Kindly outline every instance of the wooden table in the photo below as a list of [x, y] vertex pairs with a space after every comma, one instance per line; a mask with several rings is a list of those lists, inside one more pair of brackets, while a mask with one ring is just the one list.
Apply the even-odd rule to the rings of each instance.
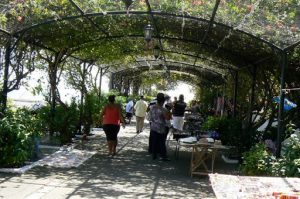
[[[175, 153], [178, 158], [179, 148], [182, 147], [187, 147], [192, 148], [191, 158], [190, 165], [190, 174], [191, 176], [196, 175], [207, 175], [214, 172], [214, 167], [215, 159], [216, 155], [219, 150], [228, 149], [230, 148], [228, 147], [223, 145], [211, 143], [199, 143], [201, 142], [193, 143], [184, 143], [179, 141], [176, 147], [176, 149]], [[208, 165], [207, 161], [210, 157], [210, 165]]]

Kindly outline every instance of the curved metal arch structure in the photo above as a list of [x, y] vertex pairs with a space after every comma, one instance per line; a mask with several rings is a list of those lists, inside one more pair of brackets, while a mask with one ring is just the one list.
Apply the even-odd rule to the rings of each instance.
[[205, 78], [199, 78], [197, 75], [175, 70], [170, 69], [169, 71], [171, 76], [167, 77], [166, 76], [166, 72], [165, 70], [157, 69], [153, 69], [149, 70], [144, 70], [134, 71], [136, 72], [130, 75], [129, 73], [123, 74], [116, 74], [126, 79], [131, 79], [138, 78], [142, 75], [145, 74], [143, 75], [161, 74], [162, 78], [163, 76], [165, 80], [169, 80], [167, 79], [170, 78], [172, 79], [172, 74], [176, 74], [178, 75], [176, 81], [181, 81], [188, 84], [192, 86], [207, 86], [212, 85], [212, 81]]
[[[171, 17], [188, 20], [192, 20], [199, 21], [207, 23], [211, 23], [213, 25], [219, 26], [223, 28], [241, 33], [249, 36], [258, 41], [266, 44], [270, 46], [274, 49], [282, 50], [281, 49], [281, 48], [261, 38], [254, 35], [238, 29], [236, 29], [225, 24], [207, 20], [207, 19], [195, 17], [187, 15], [174, 14], [155, 11], [129, 11], [129, 13], [126, 12], [128, 11], [109, 11], [111, 12], [89, 13], [87, 14], [82, 12], [81, 15], [73, 16], [63, 17], [59, 19], [52, 20], [48, 20], [44, 22], [37, 24], [31, 26], [23, 29], [13, 34], [16, 36], [20, 36], [20, 34], [23, 34], [30, 30], [37, 28], [37, 27], [51, 24], [55, 24], [62, 21], [68, 21], [68, 20], [84, 18], [85, 19], [91, 17], [101, 17], [111, 15], [111, 16], [118, 15], [125, 15], [129, 14], [134, 15], [145, 15], [145, 16], [149, 15], [158, 16]], [[108, 37], [110, 35], [104, 34]]]
[[[207, 57], [200, 56], [196, 54], [191, 54], [183, 52], [174, 51], [170, 50], [164, 50], [166, 49], [160, 51], [163, 53], [165, 52], [168, 53], [173, 53], [187, 56], [201, 60], [205, 60], [209, 62], [217, 65], [221, 67], [222, 68], [237, 70], [240, 68], [245, 67], [243, 66], [236, 66], [229, 64], [226, 65], [220, 62], [210, 59]], [[141, 39], [145, 37], [142, 35], [121, 35], [119, 36], [112, 36], [97, 38], [98, 39], [88, 41], [83, 43], [78, 46], [73, 47], [79, 49], [82, 47], [82, 48], [90, 43], [106, 40], [110, 40], [114, 39], [114, 40], [126, 38], [137, 39]], [[185, 39], [180, 38], [176, 38], [161, 36], [160, 39], [170, 40], [174, 40], [179, 41], [185, 43], [191, 43], [196, 44], [203, 45], [205, 44], [199, 44], [199, 42], [198, 41]], [[208, 46], [209, 48], [214, 49], [215, 49], [216, 46], [212, 47]], [[154, 39], [158, 39], [157, 37], [153, 36]], [[238, 57], [238, 55], [233, 55], [236, 57]], [[222, 48], [219, 49], [223, 50]]]
[[[144, 38], [144, 35], [120, 35], [116, 36], [110, 36], [98, 38], [92, 40], [86, 41], [74, 47], [80, 49], [80, 47], [84, 47], [84, 45], [88, 45], [90, 43], [97, 42], [103, 40], [121, 39], [126, 38], [136, 39], [140, 39]], [[172, 37], [165, 36], [161, 36], [160, 39], [170, 40], [174, 40], [179, 41], [185, 43], [190, 43], [200, 45], [206, 45], [204, 44], [200, 44], [198, 41], [189, 39]], [[185, 54], [191, 56], [195, 58], [203, 59], [207, 59], [208, 61], [208, 58], [200, 57], [196, 55], [190, 55], [186, 53], [181, 52], [179, 53]], [[153, 35], [153, 39], [158, 39], [158, 37], [154, 36]], [[164, 52], [168, 52], [168, 50], [161, 50]], [[211, 60], [211, 62], [213, 62], [217, 63], [216, 61]], [[212, 49], [215, 49], [216, 46], [213, 46]], [[220, 65], [222, 65], [222, 63], [218, 63]], [[221, 50], [223, 49], [221, 48], [220, 48]]]
[[197, 65], [196, 66], [188, 63], [175, 61], [170, 60], [166, 62], [167, 66], [164, 65], [157, 60], [148, 59], [145, 59], [141, 60], [136, 60], [136, 64], [131, 65], [131, 67], [118, 67], [118, 69], [110, 70], [110, 72], [115, 73], [125, 73], [130, 72], [141, 69], [142, 68], [146, 68], [150, 70], [156, 68], [161, 68], [165, 70], [169, 69], [171, 69], [166, 67], [171, 67], [176, 68], [177, 71], [186, 71], [184, 70], [192, 71], [198, 73], [208, 73], [215, 77], [223, 77], [227, 74], [226, 73], [222, 73], [212, 70], [209, 69], [205, 67]]
[[[231, 60], [243, 60], [244, 63], [241, 62], [237, 63], [228, 63], [224, 64], [213, 59], [209, 59], [205, 56], [200, 56], [199, 51], [195, 50], [192, 55], [183, 51], [176, 52], [180, 54], [194, 58], [193, 64], [196, 67], [198, 61], [209, 61], [208, 65], [217, 65], [217, 67], [223, 67], [232, 70], [239, 70], [239, 68], [243, 68], [254, 65], [253, 61], [248, 60], [242, 54], [235, 52], [230, 49], [219, 46], [215, 44], [207, 44], [203, 39], [199, 41], [192, 38], [184, 37], [174, 37], [162, 34], [157, 25], [159, 20], [164, 20], [164, 18], [171, 18], [175, 21], [181, 19], [204, 23], [208, 26], [208, 30], [204, 31], [206, 36], [210, 29], [215, 28], [215, 29], [219, 28], [226, 29], [221, 31], [231, 31], [239, 34], [248, 36], [258, 43], [262, 43], [270, 47], [271, 50], [282, 50], [278, 46], [252, 34], [213, 20], [213, 16], [217, 10], [214, 11], [210, 20], [204, 18], [191, 16], [184, 14], [176, 14], [157, 11], [152, 11], [148, 1], [145, 1], [149, 4], [148, 11], [113, 11], [93, 13], [85, 13], [71, 0], [70, 0], [71, 4], [79, 11], [80, 15], [67, 16], [52, 20], [50, 19], [23, 29], [12, 34], [17, 37], [22, 37], [29, 40], [31, 32], [41, 27], [46, 27], [50, 28], [54, 25], [63, 22], [82, 19], [90, 24], [92, 29], [93, 26], [95, 31], [101, 32], [102, 37], [98, 38], [94, 38], [89, 41], [85, 41], [78, 43], [81, 44], [74, 47], [79, 50], [89, 44], [95, 45], [94, 43], [100, 40], [106, 40], [128, 38], [134, 39], [143, 37], [143, 34], [135, 35], [126, 34], [122, 35], [113, 35], [106, 31], [103, 31], [103, 27], [99, 28], [99, 24], [96, 23], [99, 18], [122, 16], [125, 17], [129, 15], [144, 19], [150, 16], [155, 26], [156, 34], [152, 37], [158, 39], [162, 49], [162, 53], [165, 63], [169, 61], [164, 54], [171, 53], [169, 49], [164, 49], [162, 41], [169, 43], [174, 43], [172, 42], [177, 41], [187, 44], [185, 45], [194, 44], [200, 47], [203, 46], [211, 50], [211, 55], [217, 48], [218, 53], [216, 56], [218, 56], [225, 53], [228, 59], [231, 55]], [[43, 44], [43, 38], [34, 38], [31, 40], [41, 40], [36, 43], [42, 42], [40, 46], [50, 49], [52, 49]], [[265, 59], [265, 57], [261, 57], [256, 64]], [[270, 54], [266, 53], [266, 57], [275, 57]], [[77, 55], [72, 55], [80, 59], [85, 59]], [[221, 2], [220, 1], [216, 1], [216, 5]], [[77, 31], [85, 31], [83, 30], [74, 30]]]
[[[79, 50], [86, 47], [90, 41], [95, 47], [94, 43], [100, 40], [110, 40], [114, 38], [127, 38], [132, 37], [132, 40], [143, 37], [142, 30], [137, 31], [141, 34], [114, 34], [119, 32], [112, 32], [106, 30], [107, 24], [100, 23], [107, 18], [114, 18], [117, 27], [121, 27], [120, 26], [118, 17], [125, 17], [128, 21], [138, 19], [141, 24], [146, 18], [153, 23], [155, 30], [155, 34], [153, 38], [157, 39], [162, 50], [162, 57], [167, 66], [168, 59], [165, 54], [170, 53], [192, 57], [194, 58], [193, 65], [196, 67], [198, 60], [205, 60], [209, 62], [208, 65], [219, 65], [217, 66], [235, 70], [246, 67], [259, 64], [265, 60], [272, 59], [274, 50], [283, 51], [290, 50], [299, 44], [300, 40], [296, 42], [284, 49], [272, 42], [266, 40], [261, 37], [245, 31], [237, 27], [230, 26], [226, 24], [215, 21], [215, 17], [218, 11], [221, 0], [216, 0], [214, 8], [211, 12], [210, 19], [200, 17], [192, 16], [186, 13], [178, 12], [176, 13], [160, 11], [156, 11], [151, 8], [151, 4], [149, 0], [145, 0], [145, 11], [129, 10], [126, 11], [122, 10], [102, 12], [86, 13], [73, 0], [69, 0], [69, 9], [71, 6], [73, 11], [71, 15], [67, 15], [53, 19], [47, 19], [31, 25], [13, 33], [12, 35], [30, 42], [43, 48], [52, 49], [44, 42], [48, 39], [40, 35], [35, 35], [35, 30], [39, 31], [41, 27], [48, 29], [54, 28], [54, 32], [63, 33], [58, 30], [63, 28], [64, 23], [68, 21], [69, 28], [73, 27], [77, 25], [86, 23], [90, 25], [89, 31], [93, 33], [100, 32], [102, 37], [98, 37], [99, 33], [94, 39], [81, 41], [79, 37], [78, 41], [79, 45], [75, 46], [66, 46], [76, 48]], [[260, 57], [258, 61], [249, 60], [239, 51], [242, 49], [230, 50], [235, 48], [224, 47], [216, 42], [212, 42], [213, 38], [226, 37], [227, 32], [233, 32], [234, 34], [248, 36], [251, 40], [247, 42], [253, 42], [257, 44], [269, 46], [268, 51], [264, 51], [263, 57]], [[189, 36], [182, 34], [182, 37], [169, 35], [164, 33], [163, 25], [167, 18], [171, 18], [167, 23], [172, 24], [178, 20], [182, 20], [200, 23], [194, 30], [200, 30], [201, 24], [207, 29], [203, 31], [200, 39], [195, 39], [195, 35]], [[186, 53], [184, 50], [175, 52], [170, 49], [164, 49], [165, 42], [175, 44], [174, 41], [179, 41], [187, 45], [194, 44], [199, 48], [192, 49], [194, 54]], [[204, 56], [200, 56], [202, 47], [208, 48], [204, 50], [211, 54], [215, 54], [215, 58], [223, 54], [230, 60], [241, 60], [245, 63], [222, 63], [213, 59], [209, 59]], [[223, 35], [217, 32], [209, 39], [209, 35], [213, 30], [222, 30]], [[252, 46], [245, 46], [249, 43], [243, 43], [245, 52], [250, 50]], [[82, 32], [87, 31], [84, 29], [73, 28], [75, 32]], [[80, 59], [80, 53], [72, 55]], [[61, 36], [67, 36], [69, 32], [65, 32], [66, 35]], [[60, 40], [68, 40], [64, 37]], [[73, 37], [68, 39], [76, 40]], [[224, 60], [222, 56], [219, 60]], [[70, 23], [75, 22], [75, 25]]]
[[[238, 19], [239, 25], [233, 27], [234, 23], [227, 24], [219, 22], [216, 16], [221, 8], [227, 1], [215, 0], [207, 1], [210, 6], [207, 9], [209, 13], [209, 20], [203, 17], [191, 16], [183, 11], [177, 10], [165, 9], [166, 12], [157, 11], [153, 10], [151, 6], [157, 9], [157, 1], [144, 0], [143, 11], [116, 11], [98, 12], [95, 8], [93, 13], [87, 13], [82, 10], [74, 0], [64, 1], [60, 4], [54, 1], [44, 2], [43, 6], [47, 7], [51, 2], [57, 10], [50, 10], [54, 15], [49, 14], [44, 16], [54, 18], [44, 20], [40, 23], [35, 24], [29, 23], [29, 27], [21, 27], [20, 31], [11, 31], [0, 30], [4, 35], [12, 35], [17, 38], [17, 41], [21, 40], [44, 49], [50, 49], [57, 52], [62, 48], [71, 48], [85, 41], [90, 37], [94, 39], [95, 35], [102, 36], [106, 38], [120, 35], [125, 38], [136, 32], [141, 36], [143, 27], [142, 23], [146, 23], [151, 20], [155, 32], [155, 36], [162, 51], [162, 60], [166, 66], [168, 62], [168, 58], [165, 53], [171, 49], [166, 49], [167, 44], [171, 43], [174, 47], [178, 38], [182, 38], [182, 41], [187, 44], [183, 46], [181, 52], [185, 53], [189, 50], [195, 53], [194, 60], [189, 64], [195, 67], [199, 61], [199, 55], [210, 56], [214, 59], [222, 60], [228, 68], [232, 65], [240, 69], [249, 65], [256, 67], [262, 65], [267, 59], [270, 65], [277, 64], [281, 66], [280, 101], [278, 124], [278, 140], [281, 140], [279, 135], [282, 128], [282, 121], [284, 98], [284, 93], [283, 91], [285, 84], [284, 78], [285, 68], [288, 62], [288, 58], [287, 53], [300, 44], [300, 32], [298, 20], [294, 24], [298, 26], [298, 31], [286, 30], [284, 28], [291, 28], [280, 22], [284, 18], [279, 14], [278, 16], [272, 15], [275, 19], [279, 20], [274, 34], [271, 32], [267, 33], [266, 39], [257, 32], [251, 30], [255, 26], [256, 30], [264, 25], [269, 25], [263, 22], [256, 27], [255, 22], [261, 23], [259, 13], [257, 14], [258, 20], [253, 23], [249, 20], [248, 29], [243, 27], [248, 15], [249, 16], [254, 14], [252, 6], [246, 15], [242, 10], [243, 17]], [[138, 23], [134, 24], [136, 29], [125, 29], [132, 33], [119, 34], [123, 31], [113, 30], [110, 25], [113, 21], [107, 21], [108, 24], [101, 23], [109, 17], [118, 16], [130, 16], [139, 18]], [[178, 25], [177, 20], [182, 20], [199, 22], [193, 30], [190, 24], [188, 33], [179, 31], [182, 26]], [[73, 56], [87, 60], [82, 54], [89, 52], [87, 49], [79, 49]], [[298, 12], [285, 14], [288, 21], [292, 15], [296, 21], [299, 17]], [[66, 9], [72, 10], [62, 17], [57, 14]], [[296, 1], [282, 2], [287, 5], [298, 5]], [[99, 60], [104, 59], [95, 52], [94, 58]], [[19, 1], [15, 1], [17, 8], [22, 11], [22, 5], [17, 5]], [[8, 24], [10, 28], [10, 23], [23, 23], [14, 19]], [[116, 20], [116, 27], [122, 27], [121, 22]], [[287, 8], [283, 7], [283, 11], [290, 10], [295, 11], [295, 8]], [[276, 3], [270, 0], [265, 5], [272, 5]], [[80, 27], [73, 27], [75, 25], [67, 22], [76, 22]], [[186, 40], [197, 41], [194, 46]], [[82, 6], [88, 6], [85, 1], [80, 1]], [[278, 141], [277, 152], [280, 152], [280, 141]], [[259, 3], [264, 1], [256, 1], [255, 7], [259, 7]], [[69, 27], [68, 31], [63, 31], [63, 27]], [[232, 9], [222, 11], [231, 13]], [[21, 4], [26, 4], [28, 1], [21, 1]], [[104, 1], [98, 1], [100, 7]], [[166, 0], [169, 4], [174, 3], [170, 0]], [[72, 34], [72, 31], [77, 31], [78, 34]], [[115, 47], [122, 43], [114, 43]], [[172, 29], [172, 26], [176, 26], [177, 30]], [[266, 21], [276, 23], [276, 21], [270, 20]], [[287, 32], [292, 32], [292, 34], [284, 34]], [[172, 40], [169, 38], [176, 38], [176, 41]], [[288, 36], [294, 36], [291, 40]], [[95, 43], [94, 48], [99, 47]], [[230, 3], [236, 3], [233, 1], [228, 1]], [[63, 8], [58, 8], [61, 4]], [[133, 24], [135, 20], [131, 18]], [[170, 32], [165, 31], [165, 27]], [[132, 42], [132, 44], [137, 45], [137, 43]], [[291, 23], [287, 21], [288, 26]], [[50, 35], [54, 32], [56, 35]], [[275, 35], [275, 38], [269, 35]], [[268, 11], [273, 12], [270, 8]], [[168, 21], [167, 18], [172, 19]]]
[[[175, 70], [170, 70], [170, 78], [172, 78], [172, 74], [178, 74], [181, 76], [177, 76], [177, 81], [181, 81], [191, 86], [195, 86], [206, 85], [209, 83], [211, 83], [210, 81], [202, 79], [203, 80], [199, 80], [197, 77], [197, 76], [189, 74], [190, 73], [180, 72], [179, 72]], [[147, 73], [148, 74], [161, 74], [162, 77], [165, 73], [165, 71], [163, 70], [152, 70], [150, 71], [142, 71], [139, 75]]]
[[[60, 19], [50, 20], [37, 24], [31, 26], [23, 29], [13, 34], [13, 35], [18, 37], [22, 34], [25, 34], [36, 28], [47, 25], [53, 25], [58, 23], [59, 22], [64, 21], [68, 21], [76, 19], [80, 19], [90, 17], [105, 17], [109, 15], [113, 16], [117, 15], [122, 16], [127, 15], [127, 11], [110, 11], [112, 12], [100, 13], [96, 13], [86, 14], [74, 16], [63, 17]], [[266, 44], [272, 48], [278, 50], [282, 50], [282, 49], [274, 44], [271, 43], [249, 33], [236, 29], [225, 24], [217, 23], [218, 22], [213, 22], [212, 21], [213, 25], [219, 26], [223, 28], [225, 28], [229, 31], [234, 31], [249, 36], [260, 43], [262, 43]], [[176, 18], [180, 18], [199, 21], [207, 23], [209, 23], [209, 21], [205, 19], [201, 18], [194, 17], [186, 15], [178, 15], [166, 13], [164, 13], [152, 11], [150, 14], [153, 14], [153, 16], [168, 16]], [[149, 13], [149, 12], [141, 11], [130, 11], [129, 14], [138, 15], [138, 16], [143, 15], [146, 17]], [[200, 45], [205, 45], [205, 43], [193, 40], [189, 40], [185, 38], [184, 39], [182, 38], [183, 41], [186, 42], [198, 43]], [[104, 37], [130, 37], [130, 35], [110, 35], [104, 34]], [[173, 38], [169, 37], [169, 39], [180, 39], [178, 38]], [[144, 35], [140, 34], [142, 35], [137, 35], [141, 37]], [[211, 47], [216, 49], [216, 46]], [[163, 37], [159, 35], [159, 38]]]
[[[157, 11], [110, 11], [108, 12], [90, 13], [86, 13], [81, 15], [73, 16], [63, 17], [59, 19], [51, 19], [31, 26], [23, 29], [14, 33], [13, 35], [15, 36], [19, 36], [21, 34], [35, 28], [42, 26], [56, 23], [61, 21], [65, 21], [74, 19], [99, 16], [116, 15], [126, 15], [130, 14], [139, 15], [146, 15], [150, 14], [154, 16], [164, 16], [168, 17], [181, 18], [210, 23], [210, 21], [206, 19], [202, 18], [195, 17], [187, 15], [174, 14], [168, 13], [164, 13]], [[218, 26], [225, 28], [229, 30], [233, 30], [242, 34], [248, 35], [249, 36], [260, 42], [266, 43], [266, 44], [271, 46], [272, 48], [280, 50], [284, 50], [278, 46], [252, 34], [235, 28], [224, 24], [213, 21], [212, 24]], [[300, 42], [299, 40], [297, 43]]]
[[[217, 74], [219, 75], [212, 75], [210, 76], [206, 74], [204, 74], [208, 72], [195, 67], [192, 66], [194, 65], [187, 65], [183, 70], [182, 67], [175, 63], [170, 63], [168, 69], [168, 71], [175, 73], [182, 74], [190, 75], [191, 76], [197, 78], [198, 82], [204, 81], [205, 82], [212, 82], [212, 81], [217, 84], [223, 84], [225, 81], [225, 75]], [[151, 65], [153, 66], [145, 65], [140, 65], [139, 63], [139, 65], [135, 67], [118, 70], [112, 71], [111, 72], [119, 76], [130, 77], [139, 75], [146, 72], [161, 71], [165, 73], [166, 69], [162, 66], [164, 65]]]
[[0, 27], [0, 32], [6, 34], [4, 35], [12, 36], [11, 33], [10, 33], [7, 31], [1, 28]]

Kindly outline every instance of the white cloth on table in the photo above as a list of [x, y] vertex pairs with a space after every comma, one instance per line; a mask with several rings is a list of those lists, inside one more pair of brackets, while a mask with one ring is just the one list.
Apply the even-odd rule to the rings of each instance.
[[186, 137], [188, 138], [183, 138], [179, 139], [180, 142], [185, 143], [196, 143], [197, 142], [197, 138], [195, 137]]
[[182, 117], [173, 116], [173, 128], [174, 128], [181, 131], [183, 130], [184, 120], [184, 118]]

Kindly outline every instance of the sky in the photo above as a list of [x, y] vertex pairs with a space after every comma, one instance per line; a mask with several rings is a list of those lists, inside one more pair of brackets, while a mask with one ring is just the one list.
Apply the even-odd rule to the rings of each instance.
[[[8, 97], [14, 100], [19, 100], [38, 101], [44, 101], [44, 97], [41, 95], [33, 95], [32, 91], [32, 87], [34, 87], [38, 85], [38, 81], [41, 77], [38, 75], [32, 75], [30, 78], [28, 85], [30, 86], [21, 86], [19, 90], [15, 90], [9, 93]], [[66, 83], [63, 79], [60, 82], [58, 87], [62, 101], [67, 102], [69, 102], [72, 97], [74, 97], [79, 96], [79, 92], [71, 88], [67, 88]], [[109, 80], [107, 77], [103, 77], [103, 81], [102, 83], [103, 85], [102, 92], [108, 92], [108, 86]]]
[[[21, 86], [19, 90], [16, 90], [9, 93], [8, 96], [10, 99], [17, 100], [35, 101], [39, 102], [44, 101], [44, 97], [42, 95], [38, 95], [34, 96], [32, 93], [32, 87], [34, 87], [38, 85], [38, 83], [37, 83], [39, 79], [46, 84], [46, 81], [41, 74], [37, 73], [36, 74], [32, 74], [29, 78], [28, 82], [28, 86]], [[185, 101], [188, 102], [194, 98], [194, 94], [191, 86], [181, 82], [179, 82], [177, 87], [176, 87], [172, 90], [166, 91], [165, 93], [169, 95], [173, 99], [176, 95], [177, 99], [180, 94], [183, 94], [185, 98]], [[59, 85], [59, 89], [62, 101], [67, 102], [69, 102], [72, 97], [74, 97], [79, 96], [79, 92], [77, 92], [71, 88], [67, 88], [66, 83], [62, 79]], [[106, 77], [103, 78], [102, 87], [102, 92], [108, 92], [109, 90], [108, 83], [109, 85], [109, 79]]]
[[176, 95], [177, 98], [179, 98], [179, 95], [182, 94], [184, 95], [185, 102], [188, 102], [194, 99], [194, 93], [192, 89], [193, 87], [189, 85], [182, 82], [179, 82], [177, 87], [173, 88], [175, 89], [173, 90], [166, 91], [166, 95], [167, 93], [171, 98], [172, 101]]

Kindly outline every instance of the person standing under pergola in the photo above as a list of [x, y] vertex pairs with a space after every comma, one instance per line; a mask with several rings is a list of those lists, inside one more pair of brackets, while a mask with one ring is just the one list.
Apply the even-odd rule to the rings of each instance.
[[182, 132], [183, 131], [184, 119], [184, 115], [187, 104], [184, 101], [184, 96], [181, 94], [178, 101], [174, 103], [174, 106], [172, 110], [173, 120], [173, 126], [174, 130], [178, 132]]
[[148, 105], [144, 100], [144, 96], [140, 96], [140, 100], [137, 101], [134, 107], [135, 114], [136, 118], [136, 132], [137, 134], [143, 131], [144, 124], [144, 120], [145, 118]]

